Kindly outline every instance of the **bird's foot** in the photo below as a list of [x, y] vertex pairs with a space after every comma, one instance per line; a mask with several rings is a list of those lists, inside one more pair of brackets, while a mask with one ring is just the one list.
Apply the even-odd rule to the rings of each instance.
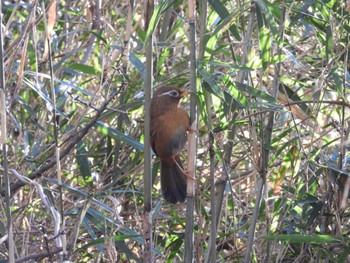
[[190, 179], [194, 181], [196, 179], [191, 175], [192, 173], [192, 171], [185, 169], [184, 168], [183, 173], [187, 180]]
[[174, 162], [181, 171], [183, 174], [184, 172], [184, 171], [183, 167], [179, 164], [175, 158], [174, 156], [173, 159]]
[[174, 162], [181, 171], [186, 178], [186, 179], [190, 179], [194, 180], [194, 178], [195, 177], [191, 176], [192, 172], [188, 170], [183, 168], [176, 160], [174, 157]]
[[196, 130], [191, 128], [190, 126], [188, 129], [187, 127], [187, 131], [190, 133], [197, 133], [197, 131]]

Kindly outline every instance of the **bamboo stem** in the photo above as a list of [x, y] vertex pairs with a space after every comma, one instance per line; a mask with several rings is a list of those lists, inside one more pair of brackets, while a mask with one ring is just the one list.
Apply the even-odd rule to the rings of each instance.
[[[152, 187], [152, 156], [150, 139], [150, 106], [152, 93], [153, 81], [153, 31], [147, 40], [146, 45], [146, 73], [144, 89], [145, 93], [145, 116], [144, 145], [145, 149], [144, 160], [144, 220], [143, 224], [144, 246], [144, 253], [143, 258], [144, 262], [149, 263], [153, 262], [152, 257]], [[154, 9], [154, 5], [153, 0], [145, 0], [145, 29], [148, 29], [150, 20]]]
[[[4, 180], [5, 198], [6, 208], [7, 230], [8, 258], [8, 262], [12, 263], [15, 261], [14, 250], [13, 232], [12, 225], [11, 207], [10, 196], [10, 180], [8, 170], [7, 145], [6, 146], [7, 136], [6, 108], [6, 89], [4, 64], [3, 39], [3, 32], [0, 28], [0, 75], [1, 73], [0, 82], [1, 92], [0, 97], [1, 128], [0, 135], [0, 142], [2, 146], [2, 152], [3, 158], [2, 165], [4, 170], [4, 174], [3, 176]], [[3, 25], [2, 20], [2, 14], [0, 11], [0, 25]], [[0, 2], [0, 9], [2, 9], [2, 5]]]
[[[196, 135], [194, 132], [189, 135], [188, 158], [188, 170], [190, 174], [190, 178], [187, 185], [187, 201], [186, 220], [185, 243], [184, 262], [192, 262], [194, 253], [193, 243], [194, 239], [194, 205], [195, 189], [196, 167], [196, 162], [197, 142]], [[195, 18], [196, 2], [193, 0], [189, 0], [189, 31], [190, 53], [190, 82], [191, 88], [190, 121], [192, 124], [191, 128], [194, 130], [197, 130], [197, 103], [196, 99], [197, 85], [197, 80], [196, 45], [196, 23]]]

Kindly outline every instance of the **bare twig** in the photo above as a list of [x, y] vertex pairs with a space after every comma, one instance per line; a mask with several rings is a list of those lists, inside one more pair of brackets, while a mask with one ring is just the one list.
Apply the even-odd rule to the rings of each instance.
[[[99, 119], [101, 115], [107, 108], [109, 103], [116, 97], [118, 93], [114, 93], [103, 104], [96, 113], [89, 123], [86, 124], [86, 126], [77, 131], [67, 142], [66, 147], [61, 151], [60, 160], [67, 156], [70, 152], [76, 145], [79, 141], [83, 139], [89, 131], [96, 123]], [[56, 164], [56, 159], [53, 157], [49, 157], [46, 164], [42, 166], [38, 169], [28, 175], [28, 178], [33, 179], [41, 177], [43, 173], [47, 171], [51, 168]], [[25, 185], [25, 182], [18, 181], [10, 185], [12, 194], [19, 189]], [[5, 189], [1, 189], [1, 195], [4, 196], [5, 194]], [[123, 86], [127, 84], [125, 82], [120, 85]]]
[[[15, 247], [13, 237], [11, 209], [11, 202], [10, 197], [11, 193], [10, 188], [10, 180], [8, 170], [8, 163], [7, 152], [8, 148], [7, 143], [7, 130], [6, 99], [6, 92], [5, 73], [4, 62], [3, 39], [3, 32], [1, 27], [0, 29], [0, 109], [1, 119], [0, 142], [2, 153], [2, 164], [4, 168], [4, 174], [1, 178], [1, 180], [4, 179], [4, 188], [6, 211], [6, 229], [8, 237], [7, 241], [8, 243], [8, 259], [10, 263], [14, 262], [14, 249]], [[2, 14], [0, 11], [0, 26], [4, 25], [3, 24], [2, 19]], [[0, 2], [0, 9], [2, 9], [2, 5]]]
[[38, 253], [33, 254], [19, 258], [16, 261], [15, 259], [15, 263], [19, 263], [31, 261], [38, 261], [42, 260], [47, 257], [52, 256], [61, 252], [62, 252], [63, 249], [61, 248], [54, 248], [49, 251], [45, 251]]
[[54, 238], [49, 239], [48, 237], [45, 238], [48, 255], [51, 259], [51, 254], [49, 250], [48, 242], [53, 239], [56, 243], [56, 247], [57, 247], [61, 248], [62, 244], [61, 242], [61, 238], [63, 231], [60, 231], [61, 217], [61, 215], [52, 203], [48, 197], [45, 193], [43, 187], [38, 183], [20, 174], [14, 169], [10, 169], [11, 173], [17, 177], [20, 181], [26, 184], [30, 184], [34, 185], [42, 201], [42, 202], [51, 213], [54, 221]]

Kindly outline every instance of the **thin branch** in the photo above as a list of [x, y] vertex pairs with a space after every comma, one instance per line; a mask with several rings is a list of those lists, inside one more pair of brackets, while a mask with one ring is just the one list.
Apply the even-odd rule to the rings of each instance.
[[318, 100], [308, 100], [304, 101], [292, 101], [282, 105], [285, 107], [292, 106], [292, 105], [307, 104], [307, 103], [314, 104], [312, 103], [319, 104], [325, 104], [338, 105], [343, 106], [349, 108], [350, 108], [350, 104], [345, 102], [346, 101], [340, 100], [336, 101]]
[[15, 259], [15, 263], [19, 263], [31, 261], [40, 261], [47, 257], [52, 256], [61, 252], [62, 252], [63, 249], [61, 248], [54, 248], [49, 251], [45, 251], [38, 253], [33, 254], [19, 258], [16, 261]]
[[[67, 142], [66, 147], [61, 151], [60, 160], [61, 160], [69, 154], [71, 150], [75, 147], [77, 143], [85, 137], [89, 131], [96, 123], [99, 119], [101, 115], [107, 108], [110, 102], [117, 96], [118, 92], [107, 99], [99, 109], [96, 114], [86, 126], [77, 131]], [[53, 157], [46, 159], [47, 163], [28, 175], [29, 179], [33, 179], [41, 177], [43, 173], [47, 171], [51, 168], [56, 164], [56, 159]], [[18, 181], [10, 185], [11, 192], [12, 194], [19, 189], [25, 185], [25, 182]], [[1, 195], [4, 196], [5, 194], [5, 189], [1, 189]], [[126, 82], [122, 82], [120, 89], [126, 85]]]
[[[0, 84], [1, 89], [0, 100], [1, 128], [0, 133], [0, 143], [2, 147], [2, 164], [4, 169], [4, 173], [1, 179], [4, 179], [4, 188], [6, 211], [6, 222], [7, 224], [6, 229], [8, 237], [7, 241], [8, 243], [8, 259], [10, 263], [14, 262], [14, 249], [15, 247], [13, 237], [11, 209], [11, 202], [10, 197], [11, 193], [10, 186], [10, 180], [8, 170], [8, 161], [7, 152], [8, 148], [7, 143], [8, 140], [7, 135], [7, 126], [6, 103], [6, 92], [5, 73], [4, 62], [3, 39], [3, 32], [1, 27], [0, 29]], [[2, 14], [0, 11], [0, 25], [3, 26]], [[0, 4], [0, 9], [2, 8], [2, 4]]]

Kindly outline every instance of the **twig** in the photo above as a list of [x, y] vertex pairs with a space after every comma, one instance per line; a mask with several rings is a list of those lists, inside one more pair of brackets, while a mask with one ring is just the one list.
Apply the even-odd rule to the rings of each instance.
[[[99, 109], [94, 117], [86, 126], [81, 129], [75, 134], [71, 138], [66, 147], [61, 152], [60, 160], [67, 156], [80, 140], [82, 140], [89, 131], [95, 124], [99, 119], [101, 115], [106, 109], [109, 103], [115, 98], [118, 93], [114, 93], [109, 99], [107, 99], [104, 103]], [[53, 156], [47, 159], [47, 164], [43, 165], [37, 170], [29, 174], [27, 178], [33, 179], [41, 177], [43, 173], [50, 169], [56, 164], [56, 160]], [[12, 194], [19, 189], [25, 185], [25, 183], [21, 181], [18, 181], [10, 185], [11, 190], [11, 194]], [[1, 191], [1, 196], [5, 196], [5, 191], [3, 188]], [[121, 86], [127, 85], [124, 81]]]
[[[52, 215], [52, 217], [54, 220], [54, 237], [50, 239], [46, 237], [45, 237], [47, 233], [43, 232], [45, 238], [47, 250], [49, 251], [49, 248], [48, 243], [50, 240], [54, 240], [56, 244], [56, 247], [62, 247], [61, 237], [63, 233], [61, 230], [60, 232], [61, 215], [55, 207], [51, 202], [47, 195], [46, 195], [42, 186], [38, 183], [20, 174], [14, 169], [9, 169], [10, 172], [15, 176], [22, 182], [25, 184], [32, 184], [36, 189], [44, 205]], [[49, 255], [51, 259], [51, 255], [49, 254]]]
[[23, 257], [16, 260], [15, 261], [16, 263], [20, 263], [30, 261], [39, 261], [49, 256], [52, 256], [61, 252], [62, 252], [62, 248], [54, 248], [49, 251], [45, 251], [38, 253], [33, 254], [26, 256]]
[[[2, 153], [2, 164], [4, 168], [4, 173], [1, 177], [3, 188], [5, 199], [5, 211], [2, 212], [6, 215], [6, 229], [8, 237], [7, 241], [8, 243], [8, 262], [14, 262], [15, 246], [13, 238], [13, 233], [11, 209], [11, 202], [10, 197], [11, 193], [10, 186], [10, 180], [9, 176], [8, 169], [9, 164], [7, 155], [8, 151], [8, 147], [7, 143], [8, 139], [7, 134], [7, 124], [6, 117], [7, 119], [6, 110], [6, 94], [7, 86], [5, 80], [4, 52], [3, 49], [3, 33], [1, 27], [0, 32], [0, 95], [0, 121], [1, 125], [0, 130], [0, 142]], [[0, 15], [0, 25], [3, 26], [3, 17], [1, 12]], [[5, 222], [2, 223], [3, 227], [5, 228]], [[0, 4], [0, 8], [2, 8], [2, 4]]]

